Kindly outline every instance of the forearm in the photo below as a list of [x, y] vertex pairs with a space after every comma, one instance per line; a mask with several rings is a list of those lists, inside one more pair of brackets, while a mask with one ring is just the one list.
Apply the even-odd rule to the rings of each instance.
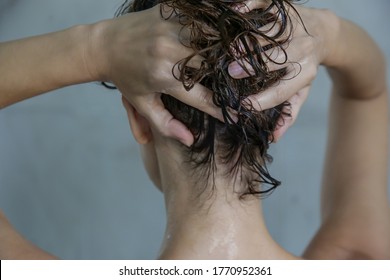
[[22, 100], [59, 88], [69, 85], [86, 82], [93, 81], [95, 73], [91, 73], [86, 62], [85, 56], [87, 51], [88, 41], [88, 30], [89, 26], [77, 26], [62, 31], [24, 39], [8, 42], [0, 43], [0, 109]]

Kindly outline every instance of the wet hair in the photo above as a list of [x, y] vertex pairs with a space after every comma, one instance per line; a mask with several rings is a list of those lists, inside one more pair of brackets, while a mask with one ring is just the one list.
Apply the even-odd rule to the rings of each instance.
[[[195, 139], [194, 143], [188, 150], [188, 161], [194, 168], [194, 173], [204, 180], [202, 190], [206, 189], [204, 182], [213, 182], [218, 162], [227, 167], [225, 174], [235, 180], [240, 177], [240, 181], [245, 183], [245, 189], [238, 192], [241, 198], [250, 195], [263, 197], [272, 192], [281, 182], [271, 177], [266, 164], [272, 162], [272, 158], [267, 152], [270, 143], [273, 139], [273, 133], [284, 117], [290, 116], [288, 102], [264, 111], [255, 110], [246, 97], [263, 91], [274, 84], [286, 75], [286, 68], [276, 71], [269, 71], [266, 61], [273, 61], [264, 51], [275, 48], [284, 54], [287, 63], [287, 55], [285, 48], [291, 36], [292, 28], [289, 10], [297, 12], [288, 0], [268, 0], [266, 7], [241, 14], [233, 5], [244, 4], [243, 0], [236, 1], [230, 0], [135, 0], [125, 2], [118, 11], [117, 16], [150, 8], [161, 3], [161, 9], [172, 11], [166, 19], [174, 18], [191, 31], [189, 40], [181, 43], [194, 50], [193, 54], [177, 62], [172, 72], [176, 79], [182, 82], [186, 90], [190, 90], [198, 82], [213, 91], [213, 103], [223, 111], [224, 123], [168, 95], [162, 94], [161, 98], [167, 110], [190, 129]], [[234, 79], [228, 74], [228, 65], [234, 61], [238, 62], [246, 72], [251, 73], [245, 66], [244, 61], [250, 64], [253, 72], [248, 78]], [[189, 63], [197, 54], [204, 58], [199, 69], [190, 67]], [[272, 28], [278, 28], [278, 32], [269, 37], [265, 30], [259, 32], [259, 28], [271, 23]], [[260, 45], [257, 38], [261, 38], [268, 43]], [[231, 116], [232, 111], [236, 114], [238, 120], [233, 120]]]

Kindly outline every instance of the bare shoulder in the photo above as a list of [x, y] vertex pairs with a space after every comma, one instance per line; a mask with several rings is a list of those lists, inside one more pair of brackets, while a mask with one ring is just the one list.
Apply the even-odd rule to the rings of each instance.
[[50, 254], [39, 248], [26, 239], [20, 234], [15, 230], [2, 211], [0, 209], [0, 259], [4, 260], [29, 259], [37, 259], [46, 260], [57, 259], [56, 257]]
[[351, 232], [348, 228], [344, 228], [341, 226], [327, 225], [329, 226], [323, 226], [317, 233], [303, 254], [304, 259], [333, 260], [379, 260], [390, 259], [389, 235], [388, 230], [384, 229], [383, 230], [377, 229], [370, 239], [363, 243], [360, 242], [360, 234], [364, 234], [363, 229], [359, 232], [355, 231]]

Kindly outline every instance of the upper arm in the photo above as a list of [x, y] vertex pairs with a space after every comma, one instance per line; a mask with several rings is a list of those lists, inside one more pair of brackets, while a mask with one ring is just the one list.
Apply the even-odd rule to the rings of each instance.
[[386, 91], [374, 98], [364, 100], [345, 98], [339, 95], [336, 90], [332, 97], [330, 113], [328, 143], [323, 182], [323, 193], [322, 210], [324, 218], [340, 208], [344, 210], [352, 208], [354, 212], [358, 210], [355, 206], [359, 206], [371, 213], [373, 209], [388, 206], [387, 200], [388, 138], [388, 100]]
[[383, 259], [390, 258], [390, 213], [388, 197], [388, 183], [387, 179], [388, 161], [388, 100], [386, 91], [374, 98], [361, 100], [342, 97], [336, 89], [332, 97], [330, 116], [328, 144], [322, 190], [322, 214], [323, 224], [305, 253], [306, 257], [325, 258], [376, 258]]

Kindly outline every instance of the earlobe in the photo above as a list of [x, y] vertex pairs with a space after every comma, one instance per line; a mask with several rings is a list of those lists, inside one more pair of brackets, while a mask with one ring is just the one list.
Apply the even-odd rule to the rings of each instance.
[[130, 126], [135, 139], [139, 144], [143, 145], [147, 144], [153, 139], [150, 125], [147, 119], [140, 115], [134, 107], [127, 101], [125, 97], [122, 96], [122, 102], [124, 106], [127, 113]]

